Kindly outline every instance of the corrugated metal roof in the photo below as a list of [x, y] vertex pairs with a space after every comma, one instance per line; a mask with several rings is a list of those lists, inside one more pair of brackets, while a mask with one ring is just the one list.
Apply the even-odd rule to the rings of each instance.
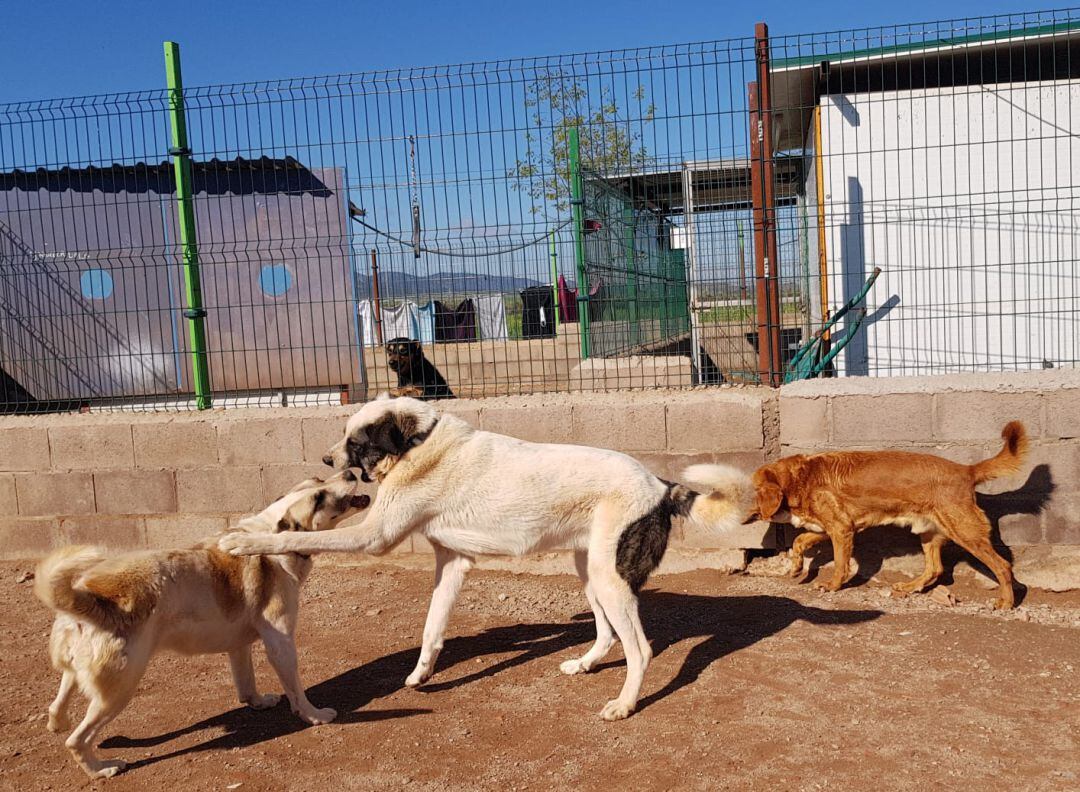
[[[133, 164], [113, 163], [101, 166], [91, 165], [79, 168], [65, 167], [57, 169], [14, 170], [0, 173], [0, 190], [102, 192], [114, 193], [125, 192], [138, 193], [149, 192], [170, 193], [174, 191], [174, 165], [169, 159], [156, 163], [137, 162]], [[213, 159], [192, 161], [192, 172], [195, 192], [214, 194], [235, 194], [301, 192], [325, 196], [330, 194], [327, 186], [304, 165], [293, 157], [273, 158], [263, 156], [257, 159], [237, 158], [229, 160]]]

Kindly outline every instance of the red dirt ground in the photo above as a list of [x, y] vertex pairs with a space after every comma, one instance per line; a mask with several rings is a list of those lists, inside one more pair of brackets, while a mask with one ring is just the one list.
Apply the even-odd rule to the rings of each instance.
[[[284, 706], [260, 713], [236, 707], [225, 657], [157, 657], [134, 701], [107, 730], [102, 755], [123, 758], [135, 765], [113, 780], [90, 784], [63, 748], [63, 737], [46, 732], [44, 716], [59, 679], [47, 662], [48, 613], [32, 596], [25, 562], [0, 564], [0, 593], [8, 604], [0, 619], [5, 658], [0, 666], [0, 786], [6, 789], [292, 789], [529, 789], [552, 788], [860, 790], [1077, 790], [1080, 779], [1080, 596], [1030, 592], [1021, 611], [999, 616], [985, 608], [992, 594], [976, 587], [952, 587], [963, 604], [949, 608], [920, 597], [892, 600], [876, 581], [827, 595], [783, 579], [700, 572], [655, 578], [643, 596], [643, 617], [655, 651], [639, 712], [627, 721], [607, 725], [596, 714], [622, 683], [624, 668], [618, 648], [593, 675], [564, 677], [557, 664], [585, 650], [591, 638], [592, 620], [576, 579], [477, 571], [466, 584], [436, 676], [421, 692], [402, 688], [415, 661], [430, 587], [430, 573], [387, 566], [319, 566], [305, 592], [300, 639], [301, 670], [313, 704], [338, 708], [337, 722], [308, 729]], [[266, 690], [280, 690], [257, 650], [258, 675]]]

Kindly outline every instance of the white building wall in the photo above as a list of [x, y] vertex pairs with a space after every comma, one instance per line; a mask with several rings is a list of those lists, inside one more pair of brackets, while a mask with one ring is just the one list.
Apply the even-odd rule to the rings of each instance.
[[821, 101], [830, 307], [833, 312], [857, 291], [876, 265], [884, 270], [866, 303], [872, 314], [863, 331], [836, 361], [838, 373], [886, 375], [1031, 368], [1075, 363], [1080, 357], [1078, 309], [1080, 242], [1080, 81], [1057, 81], [822, 97]]

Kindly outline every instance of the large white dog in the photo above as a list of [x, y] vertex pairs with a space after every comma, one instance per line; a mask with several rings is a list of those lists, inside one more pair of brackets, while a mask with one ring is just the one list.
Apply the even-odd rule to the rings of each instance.
[[624, 718], [634, 711], [651, 651], [639, 620], [637, 592], [664, 555], [674, 514], [721, 529], [739, 523], [748, 508], [744, 501], [751, 489], [744, 474], [719, 466], [694, 466], [683, 476], [708, 492], [707, 496], [657, 478], [638, 462], [622, 453], [580, 446], [531, 443], [473, 428], [456, 417], [438, 414], [430, 404], [409, 398], [380, 398], [363, 406], [347, 423], [345, 436], [322, 460], [337, 468], [356, 467], [382, 484], [367, 517], [359, 524], [316, 533], [236, 533], [223, 536], [220, 546], [234, 554], [348, 552], [385, 553], [414, 531], [423, 534], [436, 550], [436, 583], [424, 631], [419, 661], [405, 684], [418, 687], [432, 675], [451, 609], [476, 555], [522, 555], [558, 546], [574, 548], [576, 567], [594, 614], [597, 633], [595, 644], [580, 658], [564, 662], [560, 669], [569, 675], [589, 671], [607, 654], [617, 634], [627, 661], [627, 676], [619, 697], [607, 703], [600, 715], [609, 721]]

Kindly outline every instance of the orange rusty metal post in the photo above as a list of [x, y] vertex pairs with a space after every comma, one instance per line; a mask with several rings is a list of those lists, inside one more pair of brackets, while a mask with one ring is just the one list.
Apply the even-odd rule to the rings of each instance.
[[780, 334], [781, 322], [779, 291], [779, 264], [776, 231], [776, 217], [772, 112], [769, 81], [769, 49], [767, 24], [758, 23], [755, 30], [756, 81], [749, 84], [750, 136], [751, 147], [751, 189], [755, 262], [755, 292], [758, 338], [758, 372], [761, 383], [777, 387], [783, 380]]

